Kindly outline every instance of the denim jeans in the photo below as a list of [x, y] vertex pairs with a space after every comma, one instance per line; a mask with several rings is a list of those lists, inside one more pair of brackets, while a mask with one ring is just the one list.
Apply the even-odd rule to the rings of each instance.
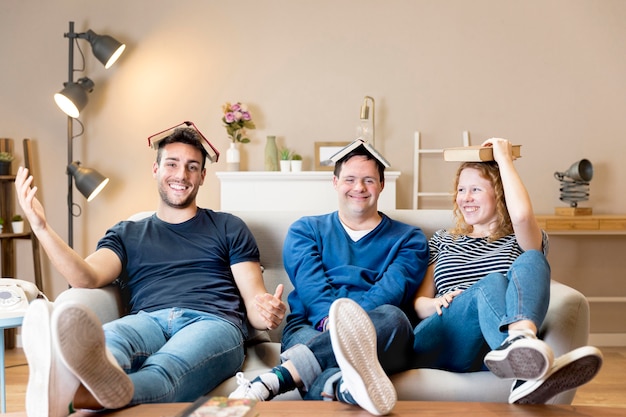
[[[303, 384], [301, 392], [305, 400], [314, 400], [327, 399], [335, 393], [328, 382], [336, 382], [340, 371], [333, 351], [329, 332], [320, 332], [314, 329], [310, 325], [301, 327], [283, 335], [283, 348], [287, 348], [281, 355], [282, 360], [291, 360], [302, 380]], [[412, 325], [404, 312], [396, 306], [384, 305], [367, 312], [376, 330], [378, 359], [384, 370], [389, 374], [408, 369], [410, 364], [411, 348], [413, 341]]]
[[508, 325], [521, 320], [531, 320], [539, 328], [544, 320], [549, 303], [550, 281], [550, 267], [545, 257], [540, 251], [530, 250], [525, 252], [516, 259], [506, 275], [495, 273], [489, 274], [453, 299], [448, 308], [444, 308], [441, 316], [434, 314], [421, 321], [414, 329], [414, 350], [415, 356], [414, 367], [429, 367], [458, 372], [466, 372], [485, 369], [482, 363], [484, 355], [490, 350], [499, 347], [508, 335]]
[[132, 381], [134, 386], [134, 395], [129, 405], [159, 402], [190, 402], [207, 393], [241, 368], [244, 358], [243, 336], [238, 328], [228, 321], [211, 314], [188, 309], [172, 308], [148, 313], [144, 311], [107, 323], [103, 326], [107, 347]]

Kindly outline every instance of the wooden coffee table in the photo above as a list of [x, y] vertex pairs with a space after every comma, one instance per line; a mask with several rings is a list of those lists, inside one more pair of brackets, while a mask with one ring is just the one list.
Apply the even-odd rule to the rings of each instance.
[[[595, 406], [543, 405], [511, 405], [503, 403], [453, 402], [433, 402], [401, 401], [396, 404], [391, 416], [401, 417], [408, 416], [428, 417], [432, 416], [495, 417], [509, 416], [520, 417], [572, 417], [603, 417], [622, 416], [626, 415], [626, 408], [619, 408]], [[334, 417], [338, 416], [355, 417], [369, 417], [373, 416], [361, 408], [334, 401], [270, 401], [256, 404], [255, 409], [259, 417]], [[190, 403], [171, 403], [169, 404], [145, 404], [121, 410], [98, 414], [98, 416], [117, 417], [173, 417]], [[26, 417], [26, 412], [7, 413], [6, 417]], [[94, 413], [83, 413], [77, 412], [71, 417], [94, 417]]]

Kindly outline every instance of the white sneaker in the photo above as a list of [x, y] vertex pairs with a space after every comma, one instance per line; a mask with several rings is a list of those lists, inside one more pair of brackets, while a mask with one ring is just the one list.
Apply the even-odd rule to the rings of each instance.
[[585, 346], [576, 349], [565, 354], [556, 359], [553, 366], [547, 374], [542, 378], [537, 380], [523, 381], [516, 381], [513, 386], [509, 398], [509, 403], [514, 404], [543, 404], [547, 402], [557, 394], [576, 388], [588, 382], [593, 379], [601, 367], [603, 359], [600, 350], [592, 346]]
[[236, 375], [236, 380], [238, 387], [227, 397], [230, 399], [248, 399], [260, 401], [270, 401], [275, 395], [269, 387], [264, 383], [260, 377], [255, 378], [252, 382], [246, 379], [243, 372], [238, 372]]
[[21, 331], [23, 348], [29, 366], [29, 376], [25, 400], [26, 413], [28, 417], [66, 417], [69, 413], [69, 406], [79, 385], [79, 381], [67, 368], [61, 360], [54, 348], [51, 338], [50, 321], [53, 308], [49, 300], [37, 299], [30, 303], [24, 317]]
[[362, 408], [375, 415], [385, 415], [391, 412], [396, 403], [397, 397], [395, 388], [378, 361], [377, 352], [376, 331], [366, 312], [355, 302], [346, 298], [342, 298], [335, 301], [331, 306], [329, 313], [329, 328], [333, 350], [338, 364], [342, 372], [342, 390], [349, 392], [349, 396]]
[[484, 358], [484, 362], [487, 367], [492, 373], [501, 378], [507, 378], [525, 380], [532, 380], [542, 378], [548, 371], [552, 365], [554, 360], [554, 355], [551, 348], [544, 341], [523, 335], [519, 335], [514, 337], [510, 337], [505, 340], [500, 347], [489, 352]]
[[72, 302], [67, 302], [55, 307], [52, 316], [52, 341], [65, 365], [69, 368], [102, 406], [109, 409], [114, 409], [126, 406], [132, 398], [134, 388], [131, 380], [112, 357], [106, 348], [104, 335], [100, 321], [96, 315], [87, 306]]

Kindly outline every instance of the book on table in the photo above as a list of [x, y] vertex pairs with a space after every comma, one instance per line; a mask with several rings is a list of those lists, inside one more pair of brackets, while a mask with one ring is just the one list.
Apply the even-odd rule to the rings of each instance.
[[390, 168], [390, 163], [370, 144], [359, 138], [354, 141], [337, 152], [329, 158], [329, 160], [322, 164], [324, 165], [331, 165], [337, 162], [349, 153], [354, 150], [361, 146], [363, 146], [367, 152], [375, 158], [386, 168]]
[[[484, 146], [468, 146], [464, 147], [445, 148], [443, 151], [443, 156], [445, 161], [469, 162], [479, 162], [492, 161], [494, 160], [492, 147]], [[521, 158], [521, 145], [512, 145], [512, 153], [513, 159]]]
[[253, 417], [259, 414], [254, 411], [255, 400], [247, 399], [230, 399], [226, 397], [216, 396], [211, 397], [207, 396], [202, 396], [195, 401], [190, 405], [174, 417]]

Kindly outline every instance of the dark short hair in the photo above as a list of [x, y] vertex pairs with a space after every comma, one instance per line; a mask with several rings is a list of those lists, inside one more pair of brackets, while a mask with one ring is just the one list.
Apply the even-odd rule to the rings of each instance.
[[334, 174], [337, 178], [340, 176], [342, 165], [350, 159], [355, 156], [365, 156], [369, 160], [374, 160], [376, 164], [379, 175], [379, 179], [381, 183], [384, 183], [384, 176], [385, 166], [376, 158], [362, 145], [356, 148], [347, 154], [342, 158], [335, 163], [334, 170]]
[[181, 143], [189, 145], [199, 150], [202, 154], [202, 161], [201, 168], [204, 169], [208, 154], [202, 143], [203, 139], [195, 129], [191, 128], [182, 127], [174, 130], [174, 132], [160, 141], [158, 144], [157, 157], [156, 161], [160, 165], [162, 150], [166, 145], [174, 143]]

